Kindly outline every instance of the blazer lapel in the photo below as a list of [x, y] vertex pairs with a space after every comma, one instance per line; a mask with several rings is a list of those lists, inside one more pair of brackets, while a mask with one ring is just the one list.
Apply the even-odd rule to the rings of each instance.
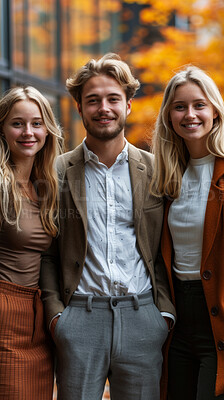
[[72, 198], [77, 209], [78, 215], [79, 213], [84, 223], [85, 229], [87, 229], [87, 210], [86, 201], [85, 178], [85, 166], [84, 162], [83, 151], [80, 146], [75, 149], [74, 156], [71, 160], [72, 165], [67, 168], [67, 174], [68, 184], [71, 194]]
[[140, 162], [141, 158], [141, 154], [135, 147], [129, 144], [129, 167], [132, 187], [133, 203], [133, 209], [135, 225], [136, 235], [138, 234], [139, 230], [139, 226], [141, 219], [141, 215], [145, 200], [145, 196], [147, 195], [146, 191], [147, 177], [147, 169], [146, 165]]
[[224, 173], [224, 159], [217, 157], [215, 161], [214, 171], [209, 193], [208, 198], [205, 216], [203, 241], [202, 256], [201, 266], [203, 267], [210, 252], [214, 241], [220, 218], [222, 208], [224, 199], [224, 186], [222, 177]]

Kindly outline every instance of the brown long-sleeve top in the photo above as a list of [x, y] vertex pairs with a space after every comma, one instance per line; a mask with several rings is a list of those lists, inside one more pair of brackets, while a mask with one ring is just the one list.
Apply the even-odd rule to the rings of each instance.
[[47, 235], [43, 228], [40, 218], [40, 212], [38, 203], [24, 199], [23, 200], [21, 216], [19, 222], [21, 231], [17, 231], [16, 227], [3, 222], [0, 232], [0, 280], [5, 280], [20, 285], [30, 287], [37, 287], [39, 282], [40, 268], [41, 252], [47, 249], [51, 243], [51, 237]]

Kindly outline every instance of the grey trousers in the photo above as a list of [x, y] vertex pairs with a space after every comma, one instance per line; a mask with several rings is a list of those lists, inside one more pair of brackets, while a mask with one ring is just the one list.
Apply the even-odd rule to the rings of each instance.
[[137, 296], [110, 297], [82, 296], [74, 295], [69, 305], [64, 311], [58, 321], [55, 330], [55, 341], [57, 352], [57, 380], [58, 400], [101, 400], [106, 379], [109, 378], [111, 400], [160, 400], [160, 382], [162, 362], [162, 346], [168, 334], [167, 324], [154, 304], [151, 292], [147, 293]]

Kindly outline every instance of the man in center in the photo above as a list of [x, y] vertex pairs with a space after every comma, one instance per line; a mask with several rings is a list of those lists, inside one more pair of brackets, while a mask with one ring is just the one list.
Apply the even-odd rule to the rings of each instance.
[[165, 271], [157, 256], [159, 246], [163, 214], [163, 202], [161, 198], [152, 197], [149, 191], [153, 165], [153, 156], [147, 152], [136, 148], [125, 140], [124, 130], [127, 116], [131, 113], [132, 100], [140, 84], [133, 76], [128, 66], [118, 55], [109, 53], [97, 61], [91, 60], [66, 81], [67, 88], [75, 100], [86, 131], [86, 138], [77, 148], [59, 157], [57, 164], [60, 187], [60, 233], [49, 251], [43, 256], [41, 284], [47, 319], [56, 346], [57, 362], [57, 383], [59, 400], [101, 400], [105, 383], [109, 378], [111, 400], [159, 400], [162, 362], [162, 347], [167, 337], [169, 323], [175, 311], [170, 299], [166, 275]]

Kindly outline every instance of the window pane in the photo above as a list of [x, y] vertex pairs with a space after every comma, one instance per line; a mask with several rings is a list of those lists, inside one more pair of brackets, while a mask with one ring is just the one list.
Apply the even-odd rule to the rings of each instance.
[[2, 96], [2, 94], [6, 91], [7, 87], [6, 85], [6, 81], [2, 79], [0, 79], [0, 96]]
[[69, 66], [71, 62], [71, 60], [70, 47], [72, 42], [71, 33], [71, 29], [73, 18], [74, 9], [72, 8], [71, 3], [69, 7], [69, 0], [62, 0], [61, 3], [61, 42], [62, 40], [61, 53], [60, 60], [62, 72], [62, 80], [65, 81], [70, 74], [69, 70]]
[[13, 29], [13, 41], [14, 45], [13, 54], [13, 62], [15, 66], [16, 67], [21, 69], [25, 68], [25, 56], [26, 52], [25, 45], [25, 36], [26, 38], [25, 31], [25, 16], [24, 1], [20, 0], [13, 0], [12, 3], [12, 7]]
[[44, 96], [46, 97], [49, 102], [56, 117], [57, 119], [58, 109], [58, 101], [56, 96], [46, 91], [42, 90], [37, 87], [36, 87], [43, 95]]
[[111, 50], [112, 42], [115, 43], [119, 35], [118, 29], [119, 17], [119, 13], [121, 6], [120, 0], [81, 0], [61, 0], [61, 6], [62, 10], [61, 14], [62, 30], [62, 52], [61, 56], [62, 74], [63, 81], [80, 66], [90, 58], [104, 53]]
[[15, 67], [27, 70], [31, 74], [44, 79], [54, 79], [56, 75], [56, 43], [57, 39], [56, 24], [56, 2], [53, 0], [23, 0], [12, 0], [13, 12], [14, 39], [14, 50], [13, 59]]
[[0, 0], [0, 62], [5, 68], [8, 64], [8, 57], [9, 43], [7, 39], [6, 41], [6, 37], [8, 36], [8, 28], [9, 30], [8, 23], [7, 2], [3, 0]]
[[28, 10], [28, 36], [29, 40], [28, 45], [28, 69], [30, 73], [45, 79], [54, 79], [56, 75], [56, 42], [57, 38], [56, 23], [56, 2], [53, 0], [30, 0]]
[[0, 80], [0, 94], [2, 97], [2, 93], [4, 92], [3, 86], [3, 83], [1, 79]]
[[2, 44], [3, 36], [3, 20], [4, 22], [3, 15], [3, 4], [2, 0], [0, 0], [0, 59], [4, 58], [3, 57], [3, 42]]
[[62, 79], [64, 82], [66, 78], [91, 57], [93, 54], [97, 52], [97, 42], [98, 24], [96, 18], [98, 9], [97, 5], [97, 1], [87, 0], [83, 1], [77, 0], [61, 0], [62, 14], [62, 52], [60, 61], [62, 66]]
[[60, 123], [63, 128], [64, 145], [66, 150], [70, 149], [71, 147], [71, 138], [70, 136], [71, 126], [70, 127], [71, 122], [70, 107], [71, 101], [68, 97], [63, 96], [60, 100], [61, 118]]

